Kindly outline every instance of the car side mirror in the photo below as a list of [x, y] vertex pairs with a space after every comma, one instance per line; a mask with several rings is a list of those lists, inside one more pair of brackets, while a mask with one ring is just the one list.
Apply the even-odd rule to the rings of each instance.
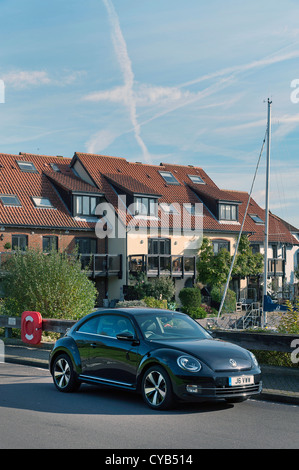
[[129, 341], [133, 342], [133, 341], [137, 344], [139, 344], [139, 340], [137, 340], [135, 336], [132, 333], [128, 332], [124, 331], [126, 332], [122, 332], [116, 335], [116, 338], [119, 340]]

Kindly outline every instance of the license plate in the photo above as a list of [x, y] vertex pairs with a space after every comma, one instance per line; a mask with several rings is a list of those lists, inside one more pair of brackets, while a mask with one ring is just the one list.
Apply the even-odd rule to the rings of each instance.
[[252, 376], [245, 376], [229, 377], [229, 386], [240, 386], [254, 384], [254, 376], [250, 375]]

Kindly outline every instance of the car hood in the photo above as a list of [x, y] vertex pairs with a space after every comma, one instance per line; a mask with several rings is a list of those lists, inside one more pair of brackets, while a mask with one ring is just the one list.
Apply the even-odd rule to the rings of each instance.
[[158, 343], [160, 347], [166, 347], [184, 352], [197, 358], [206, 364], [215, 371], [227, 371], [248, 370], [252, 368], [252, 362], [250, 357], [248, 351], [241, 347], [231, 343], [214, 339], [203, 339], [199, 340], [163, 341]]

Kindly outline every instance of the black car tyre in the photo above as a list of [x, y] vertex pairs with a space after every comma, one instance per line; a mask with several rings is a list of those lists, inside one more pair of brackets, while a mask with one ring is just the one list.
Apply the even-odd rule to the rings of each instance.
[[142, 395], [145, 402], [150, 408], [158, 410], [165, 410], [171, 408], [174, 402], [174, 397], [173, 395], [171, 381], [166, 371], [161, 367], [157, 365], [149, 368], [145, 373], [142, 380]]
[[61, 354], [56, 357], [54, 361], [52, 370], [53, 380], [56, 387], [59, 391], [64, 392], [72, 392], [78, 390], [80, 383], [77, 379], [76, 373], [75, 373], [72, 362], [70, 358], [67, 354]]

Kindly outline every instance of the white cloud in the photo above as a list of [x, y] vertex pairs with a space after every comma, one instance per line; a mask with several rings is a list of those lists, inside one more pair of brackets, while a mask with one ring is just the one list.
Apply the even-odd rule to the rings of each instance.
[[108, 130], [102, 130], [98, 132], [91, 136], [91, 137], [86, 144], [86, 148], [88, 153], [100, 153], [106, 148], [114, 141], [117, 136], [116, 134], [115, 134], [111, 131], [107, 129]]
[[51, 80], [46, 71], [36, 71], [21, 70], [17, 71], [12, 71], [1, 76], [5, 84], [12, 86], [16, 88], [24, 88], [28, 86], [47, 85], [51, 83]]
[[68, 85], [72, 83], [82, 76], [86, 72], [82, 71], [74, 71], [70, 72], [60, 73], [60, 76], [49, 76], [48, 72], [41, 70], [14, 70], [1, 75], [1, 78], [4, 82], [6, 86], [10, 86], [18, 89], [22, 89], [33, 86], [51, 85], [60, 86]]
[[140, 126], [137, 120], [136, 103], [133, 91], [134, 80], [134, 76], [130, 59], [128, 53], [126, 44], [120, 26], [118, 18], [111, 0], [102, 0], [107, 10], [111, 27], [112, 40], [114, 45], [115, 52], [122, 72], [124, 81], [123, 94], [123, 100], [129, 111], [130, 119], [134, 129], [135, 139], [141, 148], [146, 162], [151, 160], [149, 152], [140, 134]]
[[[132, 97], [136, 106], [147, 106], [155, 104], [166, 104], [183, 100], [189, 99], [191, 95], [195, 96], [198, 94], [193, 94], [188, 91], [182, 92], [178, 87], [169, 87], [155, 86], [144, 84], [139, 86], [135, 84], [134, 91], [132, 88]], [[93, 102], [106, 101], [117, 103], [126, 103], [128, 98], [127, 95], [127, 86], [121, 86], [110, 90], [102, 91], [91, 93], [83, 97], [84, 100]]]

